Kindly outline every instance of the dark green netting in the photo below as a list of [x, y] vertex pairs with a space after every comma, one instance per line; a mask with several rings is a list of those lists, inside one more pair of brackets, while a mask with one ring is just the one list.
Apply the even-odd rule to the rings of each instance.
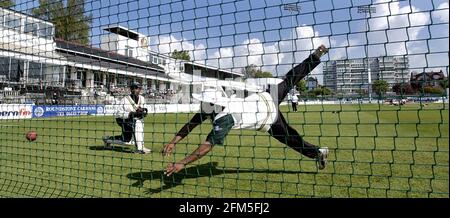
[[[448, 1], [328, 0], [306, 1], [271, 0], [183, 0], [161, 1], [60, 0], [18, 1], [0, 1], [0, 139], [0, 197], [283, 197], [448, 197], [449, 193], [448, 40]], [[285, 73], [301, 62], [321, 44], [329, 48], [329, 53], [321, 58], [322, 63], [292, 90], [299, 99], [296, 112], [291, 105], [292, 95], [279, 107], [289, 124], [309, 143], [329, 148], [328, 165], [324, 170], [319, 170], [316, 161], [300, 154], [265, 133], [252, 130], [231, 130], [223, 145], [215, 145], [212, 151], [180, 172], [168, 177], [164, 173], [167, 164], [183, 159], [203, 142], [213, 127], [208, 121], [193, 130], [188, 137], [178, 143], [173, 156], [163, 158], [160, 152], [184, 124], [190, 120], [198, 109], [198, 102], [190, 95], [202, 88], [201, 82], [189, 83], [196, 77], [223, 80], [250, 81], [254, 77], [274, 77], [282, 79]], [[122, 134], [113, 115], [114, 108], [128, 91], [127, 85], [133, 81], [141, 82], [149, 114], [144, 120], [144, 145], [153, 152], [144, 155], [134, 153], [135, 145], [105, 147], [101, 137]], [[37, 141], [28, 142], [24, 134], [32, 130], [38, 134]]]

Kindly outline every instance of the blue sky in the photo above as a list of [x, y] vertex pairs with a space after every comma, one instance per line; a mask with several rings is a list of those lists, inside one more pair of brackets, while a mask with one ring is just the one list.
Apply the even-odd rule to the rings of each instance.
[[[87, 2], [85, 9], [93, 14], [91, 37], [92, 45], [98, 46], [103, 27], [109, 24], [119, 24], [150, 36], [151, 49], [164, 53], [179, 49], [189, 50], [194, 61], [216, 66], [220, 68], [238, 70], [248, 64], [254, 64], [279, 76], [283, 75], [293, 64], [292, 34], [296, 40], [294, 45], [295, 55], [294, 63], [299, 63], [319, 44], [324, 43], [331, 48], [329, 55], [323, 60], [334, 60], [366, 57], [365, 46], [368, 45], [369, 57], [396, 55], [409, 55], [412, 70], [419, 71], [434, 69], [448, 70], [448, 0], [413, 0], [401, 1], [379, 0], [318, 0], [314, 1], [276, 0], [152, 0], [96, 0]], [[357, 6], [373, 4], [377, 11], [369, 19], [365, 19], [363, 14], [357, 13]], [[17, 1], [16, 9], [22, 11], [38, 5], [37, 1]], [[282, 5], [295, 2], [300, 8], [300, 13], [293, 15], [282, 9]], [[369, 31], [366, 31], [366, 21], [369, 25]], [[314, 74], [320, 74], [322, 70], [318, 69]]]

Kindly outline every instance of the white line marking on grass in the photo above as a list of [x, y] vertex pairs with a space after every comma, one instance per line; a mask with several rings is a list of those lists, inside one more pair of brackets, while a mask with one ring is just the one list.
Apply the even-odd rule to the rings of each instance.
[[0, 127], [20, 127], [20, 125], [0, 125]]

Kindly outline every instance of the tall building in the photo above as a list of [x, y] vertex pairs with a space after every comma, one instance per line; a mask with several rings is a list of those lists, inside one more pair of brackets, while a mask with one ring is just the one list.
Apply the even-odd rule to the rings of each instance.
[[383, 80], [389, 83], [390, 88], [397, 83], [407, 82], [409, 78], [409, 62], [407, 57], [403, 56], [389, 56], [387, 57], [367, 58], [361, 59], [339, 60], [329, 61], [324, 64], [323, 71], [324, 86], [329, 87], [334, 93], [353, 94], [359, 94], [368, 92], [369, 85], [368, 70], [370, 70], [372, 85], [375, 80]]

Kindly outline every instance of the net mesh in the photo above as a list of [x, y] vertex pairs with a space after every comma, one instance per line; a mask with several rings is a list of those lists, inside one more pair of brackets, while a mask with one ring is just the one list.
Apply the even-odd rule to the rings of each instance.
[[[304, 1], [272, 0], [186, 0], [180, 1], [30, 0], [0, 1], [0, 196], [7, 197], [431, 197], [449, 197], [448, 77], [449, 63], [448, 1], [330, 0]], [[304, 60], [323, 43], [330, 51], [321, 58], [321, 63], [299, 83], [289, 85], [289, 93], [279, 107], [287, 123], [306, 141], [321, 148], [329, 147], [328, 164], [324, 170], [319, 170], [317, 160], [303, 155], [264, 132], [247, 129], [234, 129], [204, 157], [171, 176], [165, 175], [167, 165], [181, 160], [200, 146], [214, 127], [209, 120], [198, 126], [185, 138], [176, 144], [173, 155], [165, 157], [160, 152], [186, 123], [190, 122], [199, 110], [201, 104], [191, 96], [207, 88], [222, 87], [228, 96], [234, 92], [249, 96], [255, 92], [249, 87], [257, 87], [264, 91], [280, 83], [288, 71]], [[123, 134], [116, 117], [132, 82], [140, 82], [148, 114], [143, 120], [143, 130], [139, 132], [136, 122], [132, 123], [131, 132]], [[105, 145], [102, 137], [106, 136], [121, 135], [121, 140], [130, 143]], [[143, 135], [143, 145], [152, 153], [139, 154], [139, 140], [132, 140]], [[231, 80], [237, 84], [224, 83]]]

